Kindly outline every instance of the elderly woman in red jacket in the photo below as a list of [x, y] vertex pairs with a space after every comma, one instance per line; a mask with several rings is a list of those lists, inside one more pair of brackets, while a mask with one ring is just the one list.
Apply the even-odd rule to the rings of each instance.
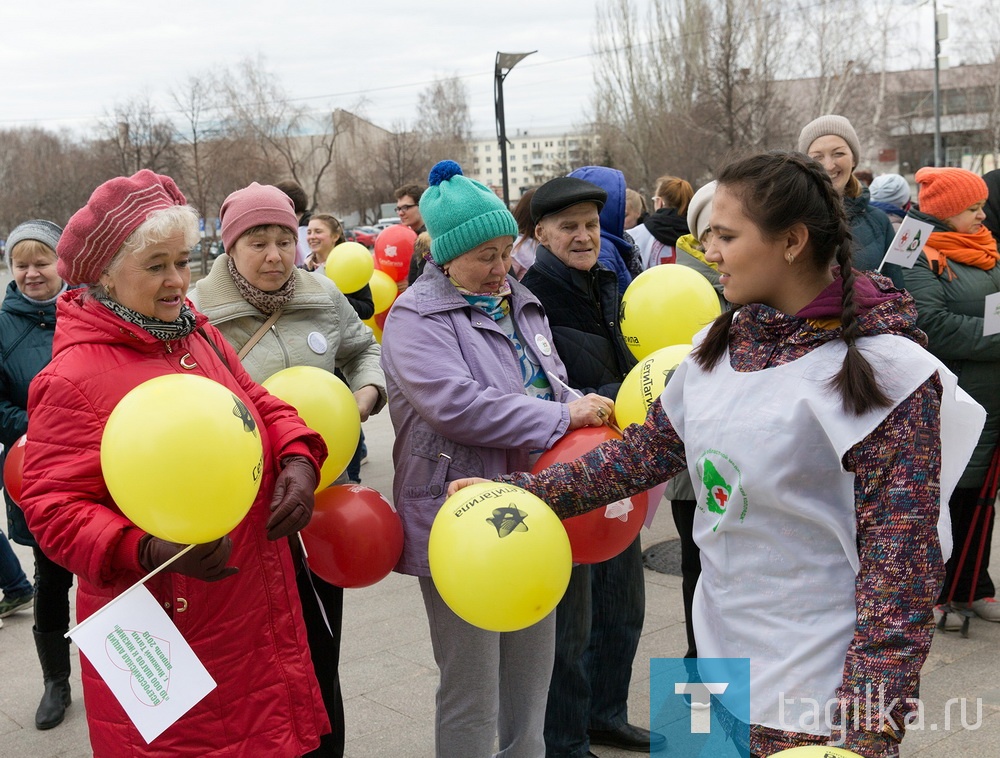
[[[196, 548], [170, 565], [146, 584], [219, 686], [148, 746], [89, 662], [82, 659], [83, 687], [94, 756], [225, 756], [234, 755], [299, 756], [319, 745], [319, 736], [330, 729], [311, 664], [287, 537], [308, 523], [325, 446], [292, 409], [252, 381], [221, 334], [187, 304], [190, 248], [198, 238], [197, 215], [171, 179], [144, 169], [131, 177], [114, 178], [97, 188], [85, 206], [71, 218], [58, 245], [58, 272], [66, 282], [88, 286], [65, 294], [59, 302], [52, 361], [32, 383], [29, 398], [30, 436], [25, 459], [23, 503], [28, 524], [45, 553], [79, 577], [77, 618], [85, 619], [184, 548], [146, 533], [125, 517], [109, 493], [100, 466], [101, 435], [111, 412], [126, 393], [146, 380], [168, 373], [191, 373], [210, 378], [231, 390], [252, 411], [265, 451], [261, 488], [247, 516], [229, 535]], [[184, 451], [177, 449], [148, 465], [177, 467], [179, 497], [183, 497]]]

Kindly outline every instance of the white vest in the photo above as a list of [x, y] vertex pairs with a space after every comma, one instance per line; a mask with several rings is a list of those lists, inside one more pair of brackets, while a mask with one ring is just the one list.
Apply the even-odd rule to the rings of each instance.
[[[751, 662], [751, 723], [789, 731], [829, 734], [826, 723], [809, 723], [817, 701], [821, 711], [836, 694], [856, 622], [855, 579], [859, 564], [856, 542], [854, 475], [842, 469], [842, 457], [936, 371], [943, 383], [941, 513], [938, 530], [944, 556], [950, 555], [951, 539], [947, 502], [978, 438], [986, 413], [958, 387], [954, 376], [935, 358], [907, 338], [887, 335], [864, 338], [858, 342], [893, 405], [856, 416], [844, 411], [840, 395], [827, 382], [839, 369], [846, 351], [844, 342], [836, 340], [784, 365], [747, 373], [733, 371], [728, 352], [710, 373], [686, 358], [662, 395], [663, 406], [685, 446], [689, 472], [698, 497], [693, 536], [701, 550], [702, 571], [694, 599], [693, 622], [700, 657], [749, 658]], [[787, 700], [779, 711], [780, 692]]]

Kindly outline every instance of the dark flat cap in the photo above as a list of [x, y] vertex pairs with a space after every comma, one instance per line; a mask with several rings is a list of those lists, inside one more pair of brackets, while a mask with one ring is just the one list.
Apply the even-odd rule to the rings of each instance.
[[555, 213], [582, 202], [592, 202], [596, 204], [598, 211], [602, 209], [607, 199], [607, 192], [596, 184], [574, 177], [557, 177], [539, 187], [532, 197], [530, 207], [533, 222], [537, 224], [543, 217]]

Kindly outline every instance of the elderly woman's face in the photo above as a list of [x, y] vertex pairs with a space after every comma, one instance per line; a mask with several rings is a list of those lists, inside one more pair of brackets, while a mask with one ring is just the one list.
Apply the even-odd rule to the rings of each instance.
[[513, 238], [504, 236], [495, 238], [483, 243], [446, 264], [446, 273], [461, 286], [469, 291], [478, 293], [485, 292], [494, 293], [498, 291], [503, 283], [511, 265]]
[[178, 232], [161, 242], [124, 257], [119, 264], [101, 276], [101, 281], [111, 297], [119, 303], [143, 315], [170, 322], [178, 319], [190, 282], [190, 271], [189, 267], [190, 251], [183, 232]]
[[57, 258], [56, 253], [42, 244], [27, 244], [22, 242], [15, 245], [11, 255], [11, 268], [16, 286], [21, 293], [35, 300], [49, 300], [57, 295], [62, 287], [63, 283], [57, 272], [56, 262]]
[[269, 292], [278, 290], [293, 275], [297, 237], [295, 232], [282, 226], [272, 225], [242, 235], [229, 253], [239, 273], [253, 286], [262, 291]]

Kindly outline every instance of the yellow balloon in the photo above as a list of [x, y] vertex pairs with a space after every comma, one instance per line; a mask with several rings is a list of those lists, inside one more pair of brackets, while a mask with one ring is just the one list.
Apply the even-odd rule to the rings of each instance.
[[356, 400], [349, 387], [331, 372], [313, 366], [295, 366], [277, 372], [263, 382], [263, 386], [272, 394], [293, 406], [306, 425], [321, 435], [328, 447], [328, 457], [321, 468], [320, 479], [316, 491], [324, 489], [334, 482], [346, 468], [356, 450], [360, 436], [361, 422]]
[[[124, 514], [139, 527], [158, 538], [182, 544], [211, 542], [225, 535], [240, 523], [257, 497], [263, 464], [261, 435], [246, 405], [229, 389], [211, 379], [191, 374], [170, 374], [148, 380], [129, 391], [110, 414], [103, 433], [101, 445], [101, 467], [109, 492]], [[171, 461], [181, 461], [183, 465], [170, 465]]]
[[372, 318], [363, 320], [363, 323], [369, 327], [372, 331], [375, 339], [380, 345], [382, 341], [382, 328], [378, 326], [373, 316]]
[[369, 284], [372, 294], [376, 314], [381, 313], [389, 309], [394, 301], [398, 293], [398, 288], [397, 284], [386, 272], [379, 270], [375, 270], [372, 275]]
[[514, 631], [533, 625], [545, 617], [555, 608], [568, 586], [572, 564], [569, 540], [560, 520], [544, 502], [527, 491], [509, 484], [481, 483], [463, 489], [445, 501], [432, 524], [428, 547], [431, 576], [443, 599], [454, 612], [470, 624], [492, 631]]
[[630, 424], [643, 424], [650, 406], [662, 393], [669, 375], [692, 349], [692, 345], [676, 345], [656, 350], [634, 366], [621, 384], [615, 400], [615, 416], [621, 429]]
[[343, 293], [353, 293], [365, 286], [369, 281], [374, 270], [374, 261], [371, 251], [362, 244], [355, 242], [344, 242], [334, 247], [328, 256], [325, 269], [327, 275]]
[[690, 344], [694, 335], [722, 313], [717, 292], [706, 278], [693, 269], [677, 264], [661, 264], [644, 271], [631, 282], [622, 298], [620, 314], [620, 327], [625, 340], [635, 357], [641, 360], [657, 349], [678, 344]]
[[842, 748], [817, 745], [811, 746], [803, 746], [785, 750], [772, 754], [772, 758], [863, 758], [859, 754]]

